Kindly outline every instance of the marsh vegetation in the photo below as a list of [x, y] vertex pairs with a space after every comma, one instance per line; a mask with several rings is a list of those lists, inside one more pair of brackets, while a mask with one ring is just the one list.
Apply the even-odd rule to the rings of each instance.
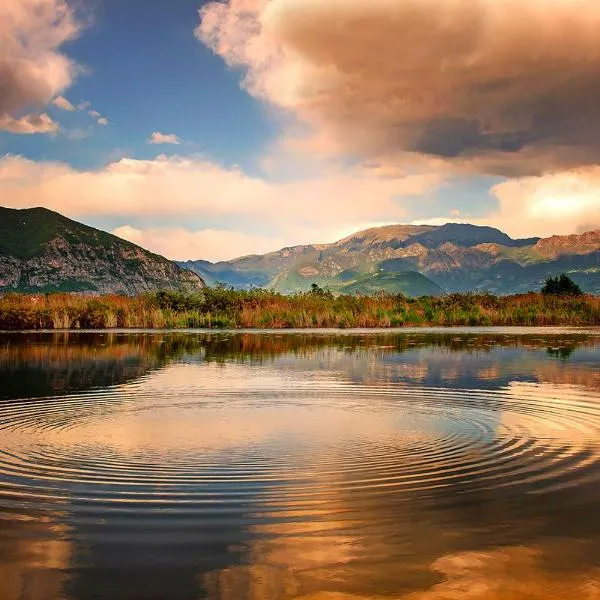
[[535, 326], [556, 325], [589, 326], [600, 325], [600, 298], [596, 296], [528, 293], [510, 296], [498, 296], [476, 293], [452, 294], [436, 297], [409, 298], [400, 294], [379, 293], [371, 296], [347, 295], [336, 296], [314, 285], [310, 292], [286, 295], [262, 289], [238, 290], [217, 286], [192, 294], [165, 291], [132, 297], [114, 295], [90, 296], [71, 294], [52, 294], [40, 295], [8, 294], [0, 297], [0, 330], [150, 328], [361, 328], [420, 326]]

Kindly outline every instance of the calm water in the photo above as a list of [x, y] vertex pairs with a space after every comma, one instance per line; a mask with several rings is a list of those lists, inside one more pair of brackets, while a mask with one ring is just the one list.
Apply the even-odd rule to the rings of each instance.
[[159, 599], [270, 600], [359, 600], [600, 599], [600, 332], [501, 331], [477, 334], [457, 329], [443, 333], [267, 333], [23, 334], [0, 336], [0, 600]]

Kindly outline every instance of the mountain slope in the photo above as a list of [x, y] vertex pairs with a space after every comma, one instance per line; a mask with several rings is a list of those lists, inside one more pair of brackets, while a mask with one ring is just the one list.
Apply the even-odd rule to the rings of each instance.
[[0, 291], [67, 291], [134, 294], [157, 289], [168, 289], [194, 291], [204, 287], [204, 281], [196, 274], [185, 270], [163, 257], [151, 253], [131, 243], [105, 232], [86, 226], [47, 209], [37, 208], [22, 210], [0, 208]]
[[[338, 291], [347, 290], [351, 280], [373, 276], [381, 271], [418, 272], [447, 292], [479, 290], [502, 294], [540, 290], [546, 277], [565, 271], [588, 292], [600, 293], [600, 231], [571, 236], [556, 236], [547, 239], [533, 238], [517, 240], [494, 228], [451, 223], [441, 226], [392, 225], [358, 232], [332, 244], [298, 246], [259, 256], [249, 256], [225, 262], [204, 264], [204, 269], [209, 269], [213, 280], [240, 287], [263, 285], [286, 293], [308, 289], [312, 283]], [[387, 277], [386, 290], [404, 291]], [[193, 263], [185, 263], [188, 267], [194, 269]]]
[[372, 295], [380, 291], [392, 293], [401, 293], [408, 296], [418, 297], [425, 296], [435, 296], [443, 294], [443, 289], [426, 277], [420, 273], [412, 271], [398, 272], [380, 270], [379, 271], [357, 276], [356, 278], [345, 283], [338, 288], [340, 292], [349, 294], [356, 293], [367, 295]]
[[260, 287], [267, 285], [271, 277], [265, 272], [260, 270], [246, 270], [238, 269], [232, 265], [227, 267], [228, 263], [223, 263], [223, 265], [216, 264], [203, 260], [199, 260], [193, 261], [189, 261], [176, 263], [181, 267], [194, 272], [200, 276], [207, 284], [213, 286], [219, 282], [223, 282], [235, 287], [244, 288], [253, 286]]

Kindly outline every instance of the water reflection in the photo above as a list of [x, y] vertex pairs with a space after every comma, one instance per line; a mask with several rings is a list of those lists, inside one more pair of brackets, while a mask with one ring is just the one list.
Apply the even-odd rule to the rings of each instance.
[[472, 334], [461, 330], [444, 333], [253, 334], [245, 333], [66, 334], [12, 335], [0, 339], [0, 563], [1, 599], [168, 598], [230, 600], [389, 600], [599, 598], [600, 519], [595, 515], [600, 496], [600, 336], [590, 332]]
[[0, 551], [0, 583], [2, 600], [20, 600], [24, 598], [32, 600], [45, 600], [49, 598], [60, 598], [66, 582], [69, 567], [71, 563], [71, 544], [65, 539], [67, 532], [66, 526], [47, 521], [42, 522], [2, 519]]

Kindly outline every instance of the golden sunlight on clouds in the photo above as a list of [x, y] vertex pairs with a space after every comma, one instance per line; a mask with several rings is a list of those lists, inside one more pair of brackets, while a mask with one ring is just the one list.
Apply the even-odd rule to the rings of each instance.
[[[247, 175], [235, 168], [228, 169], [201, 158], [168, 157], [160, 156], [152, 160], [121, 159], [97, 171], [79, 171], [64, 163], [36, 162], [21, 157], [8, 155], [0, 160], [0, 195], [5, 206], [15, 208], [43, 206], [75, 218], [102, 215], [119, 215], [123, 218], [144, 216], [153, 217], [175, 214], [182, 218], [193, 216], [199, 219], [224, 217], [240, 219], [245, 231], [250, 227], [261, 230], [267, 225], [276, 227], [277, 238], [263, 238], [262, 248], [276, 249], [281, 240], [315, 242], [315, 232], [327, 237], [321, 241], [331, 241], [341, 233], [358, 228], [365, 222], [385, 222], [402, 220], [406, 210], [397, 204], [396, 197], [426, 194], [440, 183], [437, 175], [409, 175], [402, 178], [379, 178], [362, 169], [334, 170], [308, 180], [276, 183]], [[212, 229], [201, 233], [190, 233], [178, 240], [162, 240], [160, 248], [171, 256], [175, 256], [200, 234], [206, 242], [217, 243], [223, 248], [231, 241], [230, 258], [238, 252], [255, 252], [260, 249], [252, 246], [253, 240], [260, 241], [261, 235], [239, 234], [231, 231], [220, 234]], [[119, 232], [130, 237], [143, 235], [131, 228]], [[148, 240], [157, 239], [157, 231], [143, 234]], [[190, 256], [199, 256], [200, 248]]]
[[121, 159], [97, 171], [79, 171], [63, 163], [37, 162], [9, 154], [0, 160], [0, 189], [5, 206], [21, 208], [39, 205], [77, 215], [154, 215], [178, 213], [182, 215], [218, 215], [229, 214], [252, 215], [281, 219], [296, 217], [312, 220], [333, 220], [339, 226], [341, 220], [385, 219], [391, 212], [401, 218], [402, 212], [393, 201], [394, 196], [424, 194], [439, 183], [437, 176], [408, 176], [402, 179], [383, 179], [370, 176], [361, 170], [340, 170], [309, 180], [295, 182], [271, 183], [261, 178], [248, 176], [236, 168], [229, 169], [200, 158], [172, 157], [160, 156], [153, 160]]
[[[76, 73], [76, 65], [58, 50], [61, 45], [77, 36], [80, 28], [71, 9], [65, 0], [1, 0], [0, 10], [0, 129], [15, 133], [45, 133], [57, 131], [57, 127], [46, 114], [28, 114], [23, 116], [23, 112], [48, 105], [54, 97], [70, 85]], [[64, 109], [66, 104], [56, 104]]]
[[181, 228], [165, 228], [139, 229], [126, 225], [112, 230], [113, 234], [145, 248], [150, 248], [162, 255], [173, 260], [185, 260], [196, 257], [214, 261], [225, 260], [249, 254], [264, 253], [278, 250], [286, 245], [287, 240], [279, 237], [271, 237], [226, 230], [210, 229], [191, 231]]
[[504, 227], [506, 231], [515, 235], [550, 234], [566, 234], [600, 229], [600, 167], [590, 167], [567, 172], [563, 172], [536, 177], [519, 178], [502, 183], [494, 187], [492, 191], [499, 201], [500, 211], [488, 221]]
[[[408, 207], [420, 196], [427, 195], [440, 184], [440, 178], [433, 174], [388, 176], [376, 168], [333, 170], [308, 180], [276, 183], [247, 175], [235, 168], [228, 169], [202, 158], [158, 157], [152, 160], [121, 159], [97, 171], [79, 171], [63, 163], [37, 162], [11, 155], [0, 158], [0, 192], [5, 206], [16, 208], [43, 206], [75, 218], [118, 215], [125, 220], [141, 216], [159, 218], [172, 213], [182, 217], [239, 219], [239, 231], [234, 223], [229, 228], [162, 226], [136, 227], [132, 221], [114, 230], [114, 234], [174, 259], [197, 257], [219, 260], [252, 253], [268, 252], [293, 244], [334, 241], [365, 227], [403, 221]], [[514, 236], [566, 234], [600, 227], [600, 168], [594, 167], [571, 172], [510, 180], [494, 187], [492, 191], [498, 200], [498, 209], [487, 217], [467, 220], [476, 224], [496, 226]], [[454, 215], [428, 221], [439, 224], [462, 220]]]
[[201, 9], [197, 37], [230, 65], [245, 70], [244, 85], [249, 92], [284, 110], [313, 127], [321, 146], [334, 145], [341, 154], [397, 160], [399, 154], [427, 155], [470, 164], [485, 172], [538, 173], [550, 167], [570, 167], [596, 163], [600, 158], [600, 104], [596, 101], [600, 88], [600, 45], [597, 34], [600, 24], [600, 8], [586, 0], [533, 0], [525, 4], [519, 0], [373, 0], [366, 2], [359, 0], [230, 0], [226, 3], [212, 2]]
[[29, 114], [19, 118], [14, 118], [7, 115], [0, 115], [0, 129], [11, 133], [20, 134], [52, 133], [57, 132], [59, 128], [58, 124], [51, 119], [45, 112], [39, 115], [33, 114]]
[[420, 224], [442, 225], [448, 222], [469, 223], [496, 227], [516, 238], [534, 236], [547, 237], [555, 235], [565, 235], [600, 230], [600, 167], [593, 166], [573, 170], [551, 173], [544, 175], [509, 179], [491, 188], [490, 192], [498, 201], [498, 207], [485, 216], [476, 218], [452, 210], [449, 215], [426, 219], [418, 219], [413, 222]]

